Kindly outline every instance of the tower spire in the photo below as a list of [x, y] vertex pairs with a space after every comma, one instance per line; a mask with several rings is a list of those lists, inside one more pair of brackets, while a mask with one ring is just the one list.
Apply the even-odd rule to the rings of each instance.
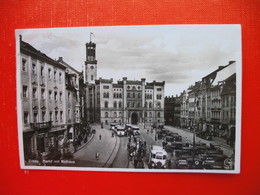
[[94, 33], [90, 32], [90, 42], [92, 41], [92, 36], [91, 35], [93, 35], [93, 38], [94, 36], [95, 38]]

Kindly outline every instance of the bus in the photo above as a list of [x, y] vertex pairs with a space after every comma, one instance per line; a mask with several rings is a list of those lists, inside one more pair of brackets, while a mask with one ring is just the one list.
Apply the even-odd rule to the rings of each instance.
[[140, 135], [140, 131], [138, 126], [133, 126], [132, 124], [132, 131], [133, 135]]
[[115, 134], [116, 132], [117, 136], [125, 136], [126, 135], [125, 128], [123, 126], [117, 125], [115, 129]]
[[151, 148], [151, 149], [149, 157], [148, 166], [151, 170], [151, 168], [160, 169], [166, 168], [167, 154], [167, 153], [161, 146], [153, 145]]

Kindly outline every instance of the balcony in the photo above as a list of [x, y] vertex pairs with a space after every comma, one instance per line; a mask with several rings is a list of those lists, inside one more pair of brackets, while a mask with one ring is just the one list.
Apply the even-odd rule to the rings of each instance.
[[36, 123], [30, 123], [31, 128], [35, 130], [48, 129], [50, 129], [52, 125], [52, 121], [48, 121], [50, 122], [44, 122], [38, 123], [34, 122]]

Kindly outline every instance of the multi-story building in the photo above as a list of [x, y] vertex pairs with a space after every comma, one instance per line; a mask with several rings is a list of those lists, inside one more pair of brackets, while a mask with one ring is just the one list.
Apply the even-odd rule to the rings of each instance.
[[181, 109], [180, 122], [181, 128], [187, 128], [188, 126], [188, 115], [189, 111], [188, 113], [189, 108], [188, 97], [188, 92], [189, 92], [188, 90], [184, 90], [181, 94], [180, 96], [181, 98]]
[[125, 123], [151, 125], [153, 124], [160, 125], [164, 124], [164, 82], [159, 82], [145, 83], [145, 79], [141, 79], [141, 81], [128, 80], [125, 76], [122, 81], [118, 81], [117, 83], [113, 83], [113, 79], [102, 79], [96, 80], [96, 102], [95, 106], [97, 111], [96, 112], [96, 122], [113, 123], [120, 123], [127, 124]]
[[227, 78], [223, 83], [223, 88], [221, 93], [221, 97], [222, 103], [221, 101], [222, 107], [221, 124], [222, 130], [221, 134], [224, 136], [225, 135], [231, 145], [235, 144], [234, 143], [235, 137], [235, 132], [236, 122], [235, 124], [236, 118], [236, 75], [234, 72], [234, 74]]
[[23, 41], [20, 35], [20, 87], [21, 91], [20, 98], [21, 102], [22, 126], [23, 135], [24, 155], [25, 159], [35, 157], [39, 152], [46, 154], [54, 150], [62, 149], [63, 145], [66, 140], [67, 135], [66, 116], [65, 111], [66, 113], [65, 95], [66, 91], [65, 86], [65, 73], [66, 67], [42, 53], [27, 43]]
[[145, 79], [137, 80], [128, 80], [125, 76], [122, 81], [117, 81], [117, 83], [113, 83], [113, 79], [105, 79], [101, 78], [97, 79], [96, 44], [91, 42], [86, 43], [86, 52], [85, 73], [86, 95], [86, 117], [89, 122], [116, 123], [120, 123], [145, 124], [151, 124], [160, 125], [164, 124], [164, 88], [165, 82], [158, 82], [154, 81], [150, 83], [145, 83]]
[[165, 105], [164, 104], [165, 112], [164, 110], [165, 121], [165, 125], [173, 125], [174, 123], [174, 104], [175, 98], [172, 96], [166, 96], [164, 101]]
[[176, 95], [174, 103], [174, 121], [173, 125], [179, 127], [180, 127], [181, 110], [181, 102], [182, 98], [181, 95], [179, 96]]
[[67, 129], [69, 134], [68, 138], [71, 142], [75, 139], [74, 135], [75, 136], [79, 135], [82, 130], [82, 124], [81, 122], [82, 120], [80, 116], [80, 106], [81, 108], [80, 102], [80, 98], [79, 92], [80, 94], [79, 87], [79, 82], [80, 72], [75, 69], [65, 62], [62, 57], [58, 57], [60, 58], [56, 61], [66, 67], [65, 74], [65, 101], [66, 109], [64, 114], [66, 115], [66, 119]]

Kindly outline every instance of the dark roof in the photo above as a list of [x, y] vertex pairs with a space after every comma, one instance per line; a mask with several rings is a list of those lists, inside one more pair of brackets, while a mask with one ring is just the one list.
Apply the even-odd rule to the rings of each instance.
[[158, 82], [154, 81], [150, 83], [146, 82], [148, 83], [145, 85], [150, 86], [164, 86], [165, 84], [164, 80], [163, 82]]
[[113, 88], [123, 88], [123, 85], [119, 84], [113, 84], [113, 86], [112, 84]]
[[224, 82], [223, 88], [221, 94], [221, 95], [225, 95], [233, 93], [237, 92], [236, 91], [236, 73], [234, 73], [234, 74], [227, 78]]
[[49, 64], [50, 64], [61, 69], [66, 69], [66, 67], [58, 62], [47, 56], [47, 55], [36, 49], [28, 43], [24, 42], [25, 41], [20, 40], [20, 52], [24, 54], [28, 55], [41, 61], [46, 62]]
[[130, 84], [136, 84], [141, 85], [142, 83], [142, 81], [137, 81], [127, 80], [127, 82], [125, 83]]

